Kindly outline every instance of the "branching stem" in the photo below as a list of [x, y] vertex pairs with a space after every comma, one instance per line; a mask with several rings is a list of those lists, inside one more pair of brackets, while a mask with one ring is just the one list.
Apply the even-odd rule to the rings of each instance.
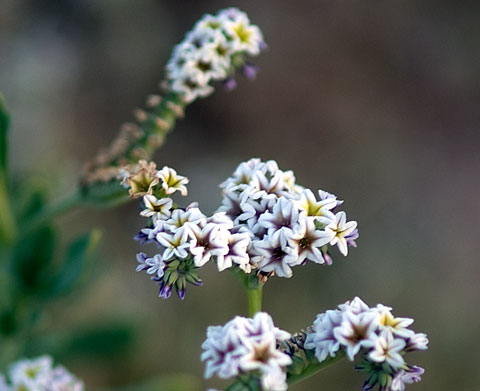
[[289, 385], [292, 385], [304, 380], [316, 374], [322, 370], [342, 360], [345, 356], [344, 351], [339, 351], [335, 357], [330, 357], [325, 360], [321, 362], [310, 363], [301, 373], [297, 374], [289, 374], [287, 380]]

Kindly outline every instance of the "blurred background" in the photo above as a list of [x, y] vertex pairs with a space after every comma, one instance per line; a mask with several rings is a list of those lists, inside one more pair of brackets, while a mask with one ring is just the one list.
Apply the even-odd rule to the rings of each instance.
[[[218, 186], [240, 162], [253, 157], [277, 160], [281, 169], [294, 169], [299, 184], [327, 190], [342, 198], [349, 218], [359, 221], [360, 244], [345, 260], [337, 251], [331, 268], [313, 264], [294, 270], [294, 279], [271, 279], [265, 289], [264, 309], [271, 313], [279, 327], [293, 332], [312, 323], [316, 314], [358, 295], [371, 305], [382, 303], [392, 306], [396, 315], [415, 318], [414, 330], [428, 333], [431, 348], [425, 353], [411, 354], [408, 361], [426, 368], [425, 379], [411, 390], [477, 390], [480, 380], [477, 368], [480, 340], [478, 239], [480, 146], [480, 3], [476, 1], [358, 1], [278, 0], [270, 2], [240, 0], [233, 2], [193, 0], [2, 0], [0, 16], [0, 89], [6, 97], [13, 119], [11, 138], [13, 171], [20, 178], [35, 176], [50, 184], [58, 196], [75, 187], [81, 165], [114, 138], [121, 123], [132, 119], [132, 108], [143, 105], [145, 95], [156, 91], [171, 49], [202, 14], [233, 5], [243, 9], [263, 31], [270, 49], [255, 61], [261, 68], [256, 82], [241, 81], [231, 94], [219, 89], [212, 97], [193, 103], [155, 159], [159, 166], [168, 165], [190, 178], [189, 201], [197, 200], [204, 212], [213, 212], [222, 199]], [[135, 255], [141, 248], [132, 239], [144, 222], [138, 215], [135, 202], [110, 211], [87, 210], [59, 219], [65, 239], [96, 225], [105, 231], [101, 252], [85, 289], [56, 302], [42, 318], [39, 331], [42, 340], [30, 348], [33, 353], [49, 353], [84, 380], [88, 390], [106, 390], [159, 378], [168, 383], [172, 374], [189, 373], [181, 378], [195, 389], [204, 389], [207, 383], [198, 383], [204, 368], [199, 359], [207, 325], [224, 323], [247, 309], [242, 290], [227, 272], [219, 274], [212, 265], [203, 271], [204, 287], [188, 289], [186, 301], [158, 299], [156, 286], [142, 273], [135, 273]], [[295, 390], [360, 390], [364, 375], [355, 373], [347, 360], [296, 386]]]

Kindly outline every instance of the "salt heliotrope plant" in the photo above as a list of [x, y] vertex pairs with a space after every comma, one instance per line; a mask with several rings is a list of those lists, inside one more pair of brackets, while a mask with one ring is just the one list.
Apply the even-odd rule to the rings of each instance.
[[382, 305], [370, 307], [358, 298], [318, 315], [313, 324], [300, 332], [291, 334], [275, 326], [271, 316], [262, 310], [262, 291], [271, 278], [293, 278], [294, 269], [310, 263], [331, 267], [336, 252], [346, 257], [359, 236], [356, 221], [348, 220], [341, 200], [327, 191], [308, 189], [296, 183], [294, 172], [281, 170], [274, 160], [262, 161], [256, 157], [240, 164], [221, 185], [222, 201], [215, 213], [204, 213], [196, 202], [185, 205], [181, 197], [187, 195], [189, 179], [167, 166], [159, 168], [150, 158], [183, 114], [187, 105], [212, 93], [217, 82], [229, 90], [236, 86], [235, 75], [239, 72], [249, 79], [255, 78], [258, 68], [248, 60], [266, 48], [262, 33], [243, 12], [233, 7], [202, 17], [175, 48], [165, 70], [160, 93], [148, 96], [145, 109], [134, 110], [136, 122], [124, 126], [110, 147], [100, 152], [85, 165], [76, 193], [57, 202], [50, 202], [41, 194], [33, 192], [21, 205], [10, 206], [19, 198], [14, 196], [14, 186], [8, 177], [6, 140], [9, 118], [4, 103], [0, 99], [0, 255], [2, 260], [1, 279], [10, 283], [0, 286], [3, 309], [0, 315], [0, 367], [12, 362], [7, 376], [0, 377], [0, 391], [82, 391], [83, 384], [62, 367], [54, 367], [50, 356], [18, 361], [28, 351], [27, 345], [32, 339], [39, 310], [34, 298], [42, 297], [42, 304], [77, 287], [99, 240], [98, 230], [73, 241], [63, 262], [51, 263], [55, 246], [53, 221], [56, 217], [78, 207], [88, 205], [111, 207], [130, 200], [139, 200], [144, 225], [135, 238], [142, 245], [155, 244], [137, 255], [137, 271], [145, 272], [159, 287], [159, 296], [167, 300], [174, 290], [180, 299], [185, 299], [187, 285], [203, 285], [198, 272], [207, 264], [214, 263], [219, 272], [227, 270], [244, 285], [248, 300], [248, 317], [237, 316], [222, 326], [209, 326], [201, 357], [205, 365], [205, 378], [217, 377], [232, 380], [226, 391], [281, 391], [345, 357], [356, 362], [355, 369], [366, 373], [363, 390], [403, 391], [406, 385], [420, 380], [424, 369], [405, 363], [406, 352], [427, 349], [427, 335], [410, 330], [413, 319], [394, 317], [390, 308]]

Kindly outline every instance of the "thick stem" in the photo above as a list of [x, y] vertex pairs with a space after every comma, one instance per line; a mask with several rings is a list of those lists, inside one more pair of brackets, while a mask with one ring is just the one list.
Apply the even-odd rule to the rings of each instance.
[[2, 172], [0, 172], [0, 242], [8, 245], [9, 244], [14, 241], [17, 235], [17, 229], [15, 217], [14, 217], [12, 208], [9, 201], [7, 186], [7, 182]]
[[261, 311], [262, 309], [262, 301], [263, 285], [261, 282], [257, 287], [253, 288], [251, 288], [247, 287], [248, 303], [248, 311], [249, 317], [253, 317], [256, 313]]
[[340, 350], [335, 357], [330, 357], [323, 361], [319, 362], [310, 363], [301, 373], [297, 374], [289, 374], [287, 379], [289, 386], [297, 383], [316, 374], [322, 370], [342, 360], [345, 356], [344, 352]]

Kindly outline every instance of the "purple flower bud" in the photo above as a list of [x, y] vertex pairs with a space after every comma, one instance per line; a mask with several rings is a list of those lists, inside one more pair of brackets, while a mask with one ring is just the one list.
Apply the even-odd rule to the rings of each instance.
[[266, 42], [262, 41], [259, 45], [260, 49], [261, 50], [263, 51], [268, 49], [268, 44], [267, 46]]
[[185, 287], [180, 288], [179, 289], [177, 285], [176, 290], [177, 294], [180, 299], [183, 300], [185, 297], [186, 290]]
[[223, 83], [224, 87], [225, 90], [230, 91], [231, 91], [237, 87], [237, 83], [236, 80], [232, 77], [228, 77], [230, 78], [225, 79]]
[[243, 76], [250, 80], [254, 80], [259, 70], [259, 69], [255, 64], [248, 62], [247, 62], [241, 69]]
[[165, 281], [162, 281], [159, 293], [159, 297], [163, 298], [164, 299], [168, 299], [171, 295], [172, 290], [172, 286], [165, 283]]
[[328, 252], [327, 250], [326, 252], [322, 252], [322, 256], [326, 264], [330, 266], [331, 265], [333, 264], [333, 261], [331, 257]]
[[140, 231], [134, 238], [134, 240], [138, 241], [141, 245], [144, 245], [150, 241], [148, 238], [148, 235], [146, 234], [142, 231]]

